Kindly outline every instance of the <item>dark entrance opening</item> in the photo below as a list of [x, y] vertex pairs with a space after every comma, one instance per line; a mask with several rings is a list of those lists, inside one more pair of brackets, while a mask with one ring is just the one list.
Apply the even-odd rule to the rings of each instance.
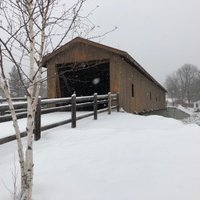
[[78, 96], [87, 96], [92, 95], [95, 93], [99, 94], [98, 95], [102, 94], [106, 94], [110, 91], [109, 74], [109, 61], [107, 60], [103, 60], [99, 61], [91, 61], [87, 62], [75, 63], [61, 64], [57, 66], [58, 74], [59, 76], [61, 97], [67, 97], [71, 96], [74, 92]]

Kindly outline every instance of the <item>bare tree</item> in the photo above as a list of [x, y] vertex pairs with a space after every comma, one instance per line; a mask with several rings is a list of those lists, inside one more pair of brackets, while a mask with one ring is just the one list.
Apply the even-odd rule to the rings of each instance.
[[195, 100], [195, 98], [199, 98], [197, 96], [198, 93], [199, 95], [199, 87], [197, 87], [200, 80], [199, 77], [200, 72], [197, 68], [197, 67], [191, 64], [185, 64], [174, 73], [168, 76], [165, 83], [168, 93], [170, 97], [178, 100], [185, 101], [190, 104], [192, 100]]
[[165, 82], [165, 86], [167, 89], [168, 93], [168, 97], [172, 99], [173, 103], [178, 99], [180, 98], [181, 94], [179, 83], [177, 79], [176, 75], [175, 73], [167, 77], [166, 81]]
[[[81, 13], [83, 6], [86, 2], [86, 0], [76, 0], [69, 6], [64, 5], [60, 2], [56, 0], [16, 0], [12, 1], [8, 0], [4, 0], [0, 2], [1, 10], [1, 21], [0, 28], [2, 37], [0, 37], [0, 64], [0, 76], [1, 86], [8, 101], [9, 107], [11, 112], [17, 140], [18, 148], [19, 162], [21, 174], [21, 190], [18, 196], [20, 200], [32, 200], [33, 170], [34, 165], [33, 160], [33, 144], [34, 122], [37, 103], [40, 92], [42, 76], [42, 60], [45, 54], [58, 48], [68, 39], [78, 36], [87, 37], [91, 31], [94, 30], [95, 26], [89, 19], [91, 12], [87, 13], [84, 17]], [[15, 65], [18, 72], [19, 78], [25, 90], [27, 98], [27, 123], [26, 127], [27, 135], [27, 142], [23, 148], [18, 122], [9, 90], [7, 79], [4, 70], [4, 66], [3, 59], [7, 59]], [[24, 83], [23, 75], [28, 81], [28, 85]], [[27, 67], [30, 72], [26, 73]]]
[[191, 92], [193, 84], [197, 77], [198, 73], [198, 69], [194, 65], [188, 64], [186, 64], [180, 68], [177, 72], [177, 77], [180, 82], [180, 85], [185, 98], [186, 98], [189, 104], [191, 101]]

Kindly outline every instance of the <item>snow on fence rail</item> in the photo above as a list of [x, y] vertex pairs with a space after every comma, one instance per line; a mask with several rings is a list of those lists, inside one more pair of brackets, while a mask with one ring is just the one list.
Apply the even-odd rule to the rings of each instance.
[[[78, 97], [74, 94], [70, 97], [65, 98], [43, 99], [39, 98], [38, 103], [35, 119], [35, 124], [34, 139], [38, 141], [41, 137], [41, 131], [47, 130], [53, 128], [69, 123], [71, 123], [71, 127], [74, 128], [76, 127], [76, 121], [90, 116], [94, 116], [94, 120], [97, 120], [97, 114], [108, 111], [108, 114], [111, 114], [111, 110], [116, 108], [119, 113], [119, 94], [113, 94], [109, 93], [105, 95], [97, 95], [96, 93], [92, 96], [86, 96]], [[52, 112], [61, 111], [71, 111], [71, 118], [66, 120], [65, 120], [45, 126], [41, 126], [41, 115]], [[80, 116], [76, 116], [77, 109], [82, 108], [89, 107], [87, 106], [93, 107], [93, 110], [89, 113]], [[27, 109], [27, 102], [14, 102], [14, 107], [17, 111], [23, 109]], [[5, 138], [0, 139], [0, 145], [5, 143], [16, 139], [16, 135], [12, 135]], [[0, 122], [10, 121], [12, 118], [10, 114], [0, 116]], [[4, 113], [9, 110], [8, 104], [0, 104], [0, 113]], [[26, 111], [21, 112], [17, 113], [17, 118], [24, 118], [28, 115]], [[98, 109], [98, 105], [106, 103], [107, 107], [102, 109]], [[27, 135], [26, 132], [22, 132], [21, 135], [23, 137]]]
[[[18, 101], [25, 101], [28, 99], [25, 97], [13, 97], [12, 100], [17, 102]], [[0, 103], [4, 103], [8, 100], [6, 98], [0, 98]]]

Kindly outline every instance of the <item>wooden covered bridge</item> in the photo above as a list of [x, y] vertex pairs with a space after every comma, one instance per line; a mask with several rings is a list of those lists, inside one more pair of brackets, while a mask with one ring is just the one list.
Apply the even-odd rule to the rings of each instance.
[[47, 82], [48, 98], [53, 98], [66, 97], [71, 96], [74, 92], [78, 96], [84, 96], [91, 95], [95, 93], [101, 94], [105, 94], [109, 92], [115, 93], [119, 93], [120, 105], [124, 110], [131, 113], [140, 112], [144, 112], [152, 110], [165, 109], [165, 95], [166, 91], [150, 74], [127, 53], [123, 51], [94, 42], [81, 38], [77, 37], [53, 52], [45, 56], [43, 62], [43, 66], [47, 68], [47, 75], [48, 77]]

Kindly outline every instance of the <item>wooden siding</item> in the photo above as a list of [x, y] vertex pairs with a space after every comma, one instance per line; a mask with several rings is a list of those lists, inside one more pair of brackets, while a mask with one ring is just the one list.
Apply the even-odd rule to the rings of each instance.
[[[111, 88], [112, 92], [114, 92], [118, 89], [120, 93], [120, 103], [123, 107], [125, 111], [134, 113], [136, 112], [140, 112], [153, 110], [157, 110], [165, 108], [165, 92], [152, 81], [145, 76], [135, 68], [118, 56], [114, 56], [116, 57], [111, 59], [111, 65], [110, 63], [112, 73], [113, 73], [110, 82], [111, 80]], [[132, 97], [132, 83], [134, 86], [134, 97]], [[112, 77], [117, 77], [119, 78], [112, 79]], [[150, 91], [151, 93], [151, 100], [150, 97]]]
[[103, 60], [108, 59], [113, 55], [111, 55], [104, 51], [87, 45], [80, 44], [78, 45], [72, 46], [69, 51], [65, 52], [67, 51], [62, 52], [58, 55], [49, 60], [46, 64], [47, 66], [48, 88], [48, 98], [51, 98], [60, 97], [59, 86], [59, 79], [58, 79], [56, 66], [60, 64], [74, 63], [78, 63], [99, 60]]

